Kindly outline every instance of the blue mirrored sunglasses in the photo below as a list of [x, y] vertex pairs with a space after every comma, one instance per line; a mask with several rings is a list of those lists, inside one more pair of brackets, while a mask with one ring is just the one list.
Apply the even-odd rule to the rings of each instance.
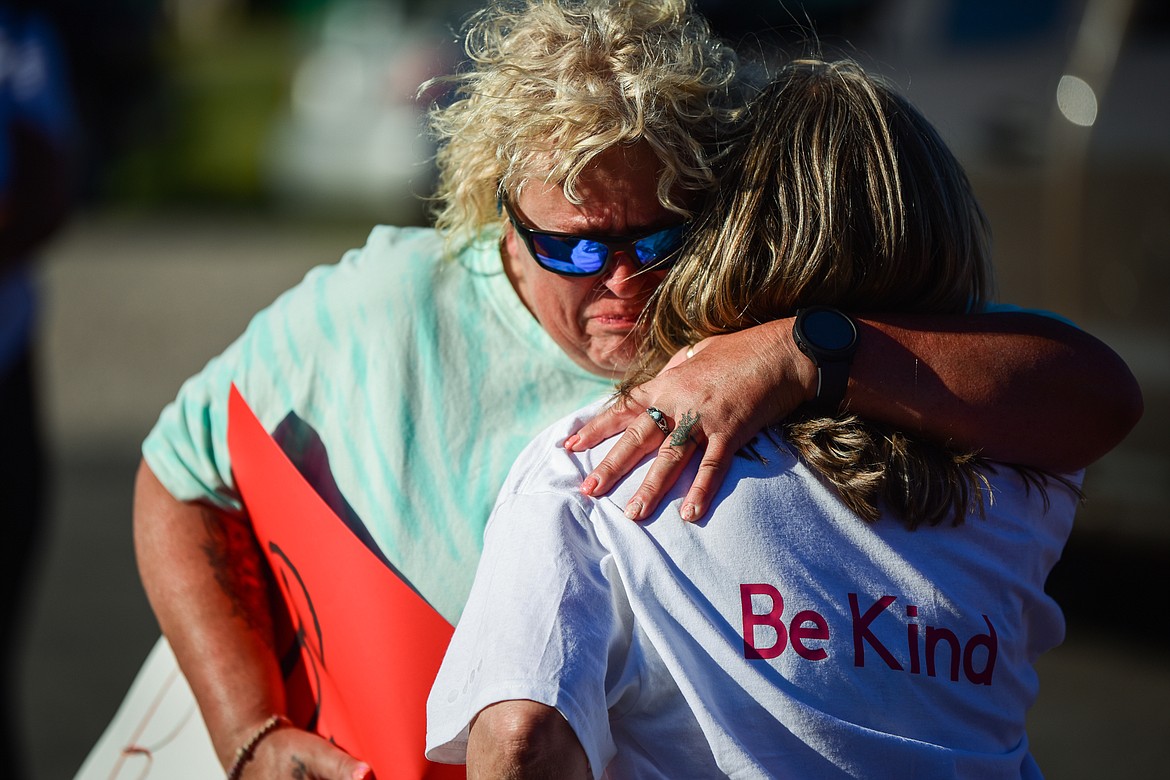
[[500, 203], [517, 233], [539, 265], [548, 271], [562, 275], [580, 277], [596, 275], [603, 272], [616, 252], [622, 251], [635, 260], [640, 268], [660, 268], [670, 264], [685, 238], [687, 222], [672, 226], [641, 236], [621, 237], [596, 237], [534, 230], [522, 223], [506, 200], [501, 199]]

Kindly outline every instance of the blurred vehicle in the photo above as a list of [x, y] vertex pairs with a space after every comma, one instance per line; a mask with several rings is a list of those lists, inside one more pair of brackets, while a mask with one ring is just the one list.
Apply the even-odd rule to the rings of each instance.
[[279, 204], [319, 214], [372, 218], [385, 222], [412, 222], [418, 219], [420, 197], [429, 194], [433, 181], [433, 144], [423, 134], [423, 112], [440, 95], [432, 92], [416, 98], [416, 89], [429, 78], [451, 71], [457, 52], [446, 20], [423, 14], [411, 14], [399, 3], [343, 0], [326, 7], [316, 41], [295, 69], [287, 112], [278, 118], [272, 130], [264, 164], [269, 188]]

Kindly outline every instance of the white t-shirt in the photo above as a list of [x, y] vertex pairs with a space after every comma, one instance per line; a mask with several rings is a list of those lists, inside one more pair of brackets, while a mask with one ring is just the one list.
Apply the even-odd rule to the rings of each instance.
[[677, 511], [693, 473], [685, 473], [654, 519], [638, 524], [625, 519], [621, 510], [648, 471], [647, 461], [607, 498], [587, 499], [576, 490], [610, 445], [574, 456], [558, 445], [596, 406], [553, 425], [528, 447], [512, 469], [487, 527], [483, 555], [471, 594], [429, 699], [428, 758], [462, 763], [469, 722], [484, 706], [504, 700], [529, 699], [556, 707], [574, 727], [596, 776], [627, 777], [1038, 777], [1025, 734], [1025, 714], [1037, 694], [1036, 658], [1063, 640], [1064, 616], [1042, 587], [1070, 532], [1077, 497], [1052, 480], [1045, 498], [1007, 466], [989, 476], [993, 490], [984, 517], [910, 531], [891, 516], [869, 525], [850, 512], [777, 435], [762, 434], [736, 458], [725, 485], [702, 523], [686, 524]]

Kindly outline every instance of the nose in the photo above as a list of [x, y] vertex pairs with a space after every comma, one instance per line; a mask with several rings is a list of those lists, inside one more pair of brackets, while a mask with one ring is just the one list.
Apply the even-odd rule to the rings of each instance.
[[655, 287], [659, 280], [656, 274], [644, 272], [639, 273], [641, 267], [626, 250], [618, 250], [611, 262], [610, 267], [606, 273], [604, 284], [616, 297], [625, 299], [637, 297], [647, 292], [647, 287]]

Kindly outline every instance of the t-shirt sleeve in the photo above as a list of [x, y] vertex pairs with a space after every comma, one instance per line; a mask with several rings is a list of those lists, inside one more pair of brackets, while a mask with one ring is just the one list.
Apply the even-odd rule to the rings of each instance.
[[599, 543], [585, 507], [572, 497], [552, 492], [501, 497], [485, 533], [485, 546], [472, 591], [433, 687], [428, 704], [427, 757], [435, 761], [464, 764], [470, 723], [477, 713], [489, 705], [507, 700], [528, 699], [554, 707], [569, 721], [585, 751], [596, 778], [616, 752], [609, 728], [606, 685], [607, 659], [625, 640], [613, 605], [609, 552]]
[[373, 232], [365, 248], [348, 252], [338, 264], [313, 268], [297, 286], [293, 287], [252, 319], [242, 336], [183, 384], [175, 400], [166, 406], [144, 442], [142, 452], [144, 460], [161, 483], [174, 497], [184, 501], [203, 501], [231, 512], [243, 509], [232, 476], [227, 441], [227, 409], [230, 386], [235, 383], [266, 429], [272, 432], [287, 413], [313, 403], [323, 378], [314, 375], [321, 356], [338, 349], [340, 322], [353, 307], [358, 269], [373, 247], [382, 250], [390, 238], [385, 229]]
[[239, 342], [212, 360], [203, 371], [185, 382], [177, 398], [165, 407], [156, 424], [143, 443], [142, 452], [143, 460], [171, 495], [182, 501], [204, 501], [223, 509], [239, 511], [243, 508], [234, 487], [226, 441], [226, 399], [241, 347]]

